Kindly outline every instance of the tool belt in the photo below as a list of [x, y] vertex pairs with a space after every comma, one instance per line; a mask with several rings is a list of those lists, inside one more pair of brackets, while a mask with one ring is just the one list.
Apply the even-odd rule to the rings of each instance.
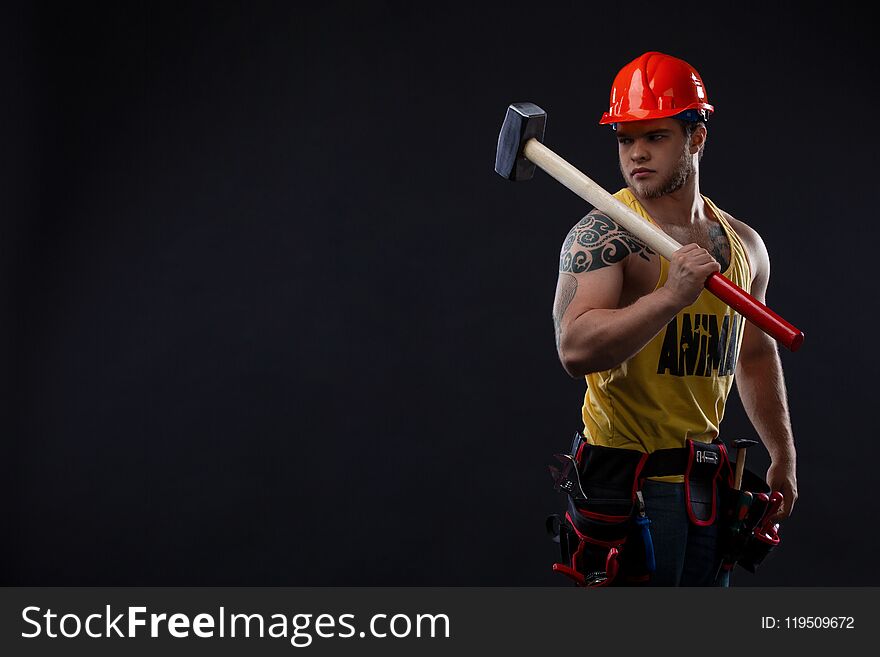
[[755, 573], [758, 567], [779, 543], [778, 526], [770, 520], [784, 500], [778, 491], [771, 491], [769, 486], [763, 479], [746, 469], [743, 474], [741, 490], [731, 488], [725, 491], [724, 512], [720, 529], [721, 559], [720, 570], [731, 571], [737, 563], [751, 573]]
[[[554, 455], [562, 467], [549, 466], [556, 490], [567, 494], [565, 515], [552, 515], [547, 518], [546, 526], [554, 541], [560, 544], [561, 561], [553, 564], [553, 569], [585, 587], [635, 584], [647, 582], [655, 568], [650, 526], [641, 494], [642, 482], [649, 477], [684, 475], [687, 510], [690, 523], [705, 527], [722, 520], [722, 568], [730, 569], [738, 562], [752, 572], [778, 542], [778, 535], [760, 531], [759, 522], [769, 506], [751, 505], [744, 514], [740, 492], [733, 489], [733, 472], [725, 445], [719, 439], [709, 444], [686, 440], [686, 447], [660, 450], [649, 454], [637, 451], [588, 444], [580, 432], [574, 435], [570, 453]], [[756, 491], [753, 500], [760, 494], [769, 500], [769, 486], [754, 473], [744, 471], [743, 489]]]

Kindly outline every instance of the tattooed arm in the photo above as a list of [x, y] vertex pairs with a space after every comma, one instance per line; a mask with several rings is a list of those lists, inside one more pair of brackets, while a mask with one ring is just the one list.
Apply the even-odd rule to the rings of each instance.
[[666, 284], [625, 307], [620, 307], [626, 259], [630, 257], [647, 258], [654, 253], [641, 241], [619, 227], [613, 220], [594, 210], [578, 223], [569, 233], [562, 247], [558, 282], [553, 312], [558, 355], [565, 369], [572, 378], [615, 367], [635, 354], [669, 323], [674, 315], [697, 298], [707, 276], [719, 266], [708, 252], [694, 244], [685, 246], [674, 254]]
[[[796, 454], [788, 407], [786, 390], [781, 363], [774, 340], [750, 323], [746, 322], [734, 379], [744, 409], [771, 457], [771, 466], [767, 474], [767, 480], [773, 489], [782, 492], [784, 497], [783, 505], [776, 517], [777, 522], [789, 516], [797, 499]], [[731, 224], [746, 246], [753, 275], [750, 293], [764, 304], [769, 280], [769, 256], [762, 239], [755, 231], [742, 222], [731, 220]]]

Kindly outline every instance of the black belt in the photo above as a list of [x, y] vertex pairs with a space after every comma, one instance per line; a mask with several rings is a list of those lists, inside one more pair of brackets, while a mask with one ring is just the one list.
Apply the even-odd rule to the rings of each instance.
[[689, 450], [686, 448], [669, 448], [655, 451], [649, 454], [647, 461], [641, 473], [642, 477], [655, 477], [662, 476], [683, 475], [687, 468]]
[[[650, 453], [640, 476], [645, 477], [652, 477], [684, 475], [686, 471], [689, 457], [688, 447], [660, 449]], [[571, 451], [572, 456], [576, 456], [581, 443], [586, 442], [581, 432], [576, 432], [573, 441]], [[720, 442], [717, 438], [714, 442]], [[734, 461], [729, 462], [734, 465]]]

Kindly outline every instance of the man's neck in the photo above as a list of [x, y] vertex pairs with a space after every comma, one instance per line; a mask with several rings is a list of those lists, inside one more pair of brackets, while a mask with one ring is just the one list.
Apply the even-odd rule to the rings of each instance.
[[629, 189], [657, 224], [687, 226], [706, 220], [706, 207], [699, 190], [698, 176], [694, 175], [683, 186], [674, 192], [655, 198], [645, 198], [631, 187]]

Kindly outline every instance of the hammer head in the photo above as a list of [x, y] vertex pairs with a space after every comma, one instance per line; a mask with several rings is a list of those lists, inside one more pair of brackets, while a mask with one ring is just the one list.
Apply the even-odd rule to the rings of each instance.
[[496, 152], [495, 171], [504, 178], [515, 181], [532, 179], [536, 165], [526, 159], [522, 152], [525, 144], [529, 139], [535, 138], [542, 143], [546, 121], [546, 113], [534, 103], [512, 103], [508, 109], [500, 132]]

